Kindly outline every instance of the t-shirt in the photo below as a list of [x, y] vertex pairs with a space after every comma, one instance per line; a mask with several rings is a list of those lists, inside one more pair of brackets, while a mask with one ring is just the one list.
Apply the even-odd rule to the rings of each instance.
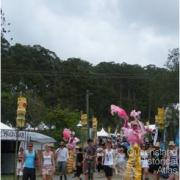
[[47, 166], [52, 165], [52, 154], [50, 151], [47, 155], [44, 151], [43, 153], [43, 166]]
[[142, 150], [140, 153], [141, 159], [148, 159], [148, 153], [147, 152]]
[[25, 152], [25, 156], [24, 167], [29, 168], [35, 168], [35, 164], [36, 154], [34, 150], [31, 152], [30, 153], [27, 149]]
[[110, 151], [107, 149], [105, 149], [104, 161], [104, 165], [111, 166], [113, 165], [113, 160], [114, 158], [113, 159], [114, 153], [113, 149], [110, 150]]
[[[90, 160], [94, 160], [95, 159], [96, 151], [96, 147], [94, 146], [87, 146], [84, 150], [86, 155], [85, 158], [85, 159]], [[93, 157], [92, 158], [92, 156], [93, 156]]]
[[127, 162], [126, 161], [126, 157], [125, 153], [117, 153], [116, 156], [116, 162], [120, 164], [121, 163]]
[[64, 162], [65, 161], [66, 162], [68, 158], [68, 150], [65, 146], [64, 148], [59, 148], [56, 150], [57, 160], [59, 162]]

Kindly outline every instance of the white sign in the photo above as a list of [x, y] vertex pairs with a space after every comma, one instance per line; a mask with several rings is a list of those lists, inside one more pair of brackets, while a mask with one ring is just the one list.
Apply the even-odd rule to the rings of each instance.
[[[1, 132], [1, 140], [17, 140], [17, 131], [16, 130], [12, 130], [2, 129], [0, 130]], [[20, 141], [24, 141], [28, 138], [26, 138], [26, 133], [23, 131], [19, 131], [18, 134], [18, 140]]]

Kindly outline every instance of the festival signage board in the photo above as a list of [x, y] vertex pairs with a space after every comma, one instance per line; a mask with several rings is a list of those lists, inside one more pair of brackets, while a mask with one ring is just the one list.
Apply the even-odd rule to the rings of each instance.
[[[25, 141], [27, 139], [26, 136], [26, 132], [24, 131], [19, 131], [18, 133], [17, 132], [16, 130], [12, 130], [2, 129], [0, 130], [1, 132], [1, 140], [17, 140], [18, 139], [19, 141]], [[18, 135], [18, 137], [17, 139], [17, 134], [19, 134]]]

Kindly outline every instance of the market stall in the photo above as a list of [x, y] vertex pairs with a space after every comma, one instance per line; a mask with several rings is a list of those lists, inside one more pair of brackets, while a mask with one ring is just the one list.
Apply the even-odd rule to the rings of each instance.
[[26, 148], [27, 144], [30, 140], [33, 143], [35, 151], [36, 150], [40, 150], [42, 149], [44, 144], [49, 143], [54, 143], [57, 141], [51, 137], [48, 136], [40, 133], [34, 132], [21, 131], [17, 132], [18, 131], [14, 128], [8, 126], [0, 122], [1, 141], [1, 173], [4, 174], [13, 173], [14, 171], [14, 163], [8, 163], [10, 162], [14, 162], [15, 160], [15, 153], [16, 141], [18, 141], [18, 147], [23, 147], [25, 150]]

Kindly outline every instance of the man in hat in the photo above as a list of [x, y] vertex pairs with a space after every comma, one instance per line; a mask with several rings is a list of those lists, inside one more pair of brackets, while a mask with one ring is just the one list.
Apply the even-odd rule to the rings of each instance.
[[179, 152], [177, 148], [176, 147], [176, 143], [175, 145], [174, 141], [170, 141], [168, 145], [169, 147], [168, 155], [167, 159], [168, 157], [169, 167], [169, 180], [178, 180], [179, 178], [178, 174], [179, 170], [179, 160], [178, 162]]
[[60, 174], [60, 180], [62, 180], [62, 176], [64, 175], [64, 179], [67, 180], [66, 171], [67, 161], [69, 156], [68, 154], [68, 150], [65, 146], [63, 141], [60, 142], [60, 147], [56, 150], [55, 155], [58, 166], [58, 171]]
[[160, 173], [162, 166], [163, 153], [160, 149], [160, 143], [158, 142], [156, 142], [155, 146], [154, 144], [154, 149], [151, 153], [151, 160], [150, 165], [153, 172], [153, 180], [159, 180], [160, 176]]

